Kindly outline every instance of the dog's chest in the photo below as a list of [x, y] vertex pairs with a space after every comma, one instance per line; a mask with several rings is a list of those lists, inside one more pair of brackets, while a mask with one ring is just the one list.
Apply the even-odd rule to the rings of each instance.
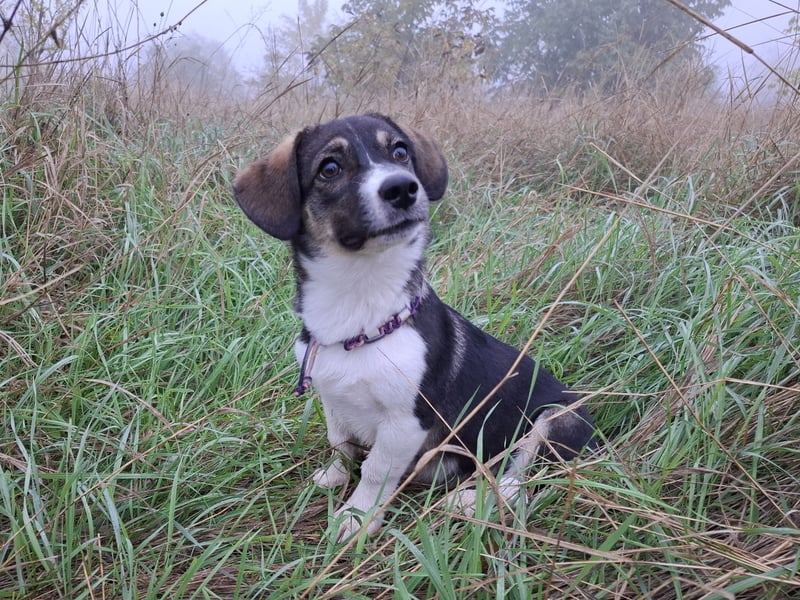
[[[313, 386], [318, 393], [325, 408], [326, 416], [335, 418], [338, 425], [349, 435], [368, 445], [373, 444], [379, 428], [413, 419], [418, 390], [425, 372], [426, 362], [426, 348], [422, 337], [411, 327], [402, 327], [396, 331], [377, 342], [346, 351], [341, 344], [326, 345], [319, 348], [311, 375]], [[302, 362], [307, 344], [298, 340], [296, 350], [298, 361]]]

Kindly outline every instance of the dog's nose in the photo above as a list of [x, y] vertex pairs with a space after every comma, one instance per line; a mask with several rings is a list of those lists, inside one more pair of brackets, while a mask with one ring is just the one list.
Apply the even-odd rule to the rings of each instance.
[[386, 178], [380, 186], [378, 192], [381, 199], [391, 204], [393, 207], [406, 210], [416, 202], [419, 183], [411, 176], [402, 174], [398, 174]]

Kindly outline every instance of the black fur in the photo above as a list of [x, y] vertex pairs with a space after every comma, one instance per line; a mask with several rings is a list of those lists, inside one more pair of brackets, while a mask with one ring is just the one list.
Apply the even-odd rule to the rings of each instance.
[[[428, 353], [426, 359], [427, 365], [416, 407], [416, 413], [425, 428], [442, 428], [442, 438], [461, 421], [505, 376], [519, 356], [519, 351], [482, 331], [438, 298], [430, 289], [414, 319], [414, 324], [425, 340]], [[546, 369], [524, 354], [512, 375], [499, 390], [459, 431], [456, 442], [484, 461], [504, 451], [523, 435], [544, 408], [570, 405], [579, 398], [571, 392]], [[570, 460], [589, 444], [593, 434], [591, 415], [583, 405], [573, 411], [575, 426], [550, 435], [550, 442], [558, 457], [545, 447], [544, 458]], [[475, 466], [468, 457], [457, 456], [462, 475], [472, 474]], [[456, 347], [455, 341], [464, 338], [461, 347]]]

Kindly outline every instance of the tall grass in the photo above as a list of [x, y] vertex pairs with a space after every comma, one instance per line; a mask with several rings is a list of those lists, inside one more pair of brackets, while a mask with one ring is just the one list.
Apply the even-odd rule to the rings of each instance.
[[[131, 98], [156, 98], [127, 80], [90, 78], [91, 62], [51, 69], [45, 87], [31, 58], [7, 79], [0, 120], [0, 412], [0, 598], [759, 598], [787, 599], [800, 594], [800, 254], [797, 119], [792, 105], [764, 108], [702, 96], [687, 83], [672, 95], [667, 82], [606, 97], [493, 98], [426, 88], [413, 103], [408, 98], [356, 99], [344, 107], [287, 90], [242, 106], [203, 104], [202, 115]], [[440, 491], [408, 486], [388, 508], [387, 526], [377, 538], [336, 545], [326, 531], [329, 516], [344, 493], [313, 489], [308, 476], [329, 458], [318, 400], [293, 398], [294, 364], [291, 349], [298, 325], [292, 314], [292, 271], [285, 248], [253, 228], [230, 200], [230, 181], [237, 167], [268, 149], [287, 132], [324, 114], [379, 109], [434, 132], [450, 158], [452, 189], [432, 213], [431, 280], [444, 299], [486, 330], [519, 347], [532, 339], [531, 354], [584, 395], [595, 417], [604, 450], [577, 463], [532, 470], [526, 494], [513, 504], [497, 506], [490, 480], [478, 480], [484, 499], [473, 519], [445, 508]]]

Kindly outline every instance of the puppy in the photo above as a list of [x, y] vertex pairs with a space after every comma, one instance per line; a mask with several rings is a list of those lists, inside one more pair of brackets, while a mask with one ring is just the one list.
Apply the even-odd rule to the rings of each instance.
[[[427, 135], [398, 125], [384, 115], [370, 114], [341, 119], [306, 128], [284, 140], [269, 156], [244, 168], [234, 179], [233, 194], [244, 213], [265, 232], [291, 244], [296, 275], [295, 309], [304, 325], [295, 347], [301, 373], [297, 393], [301, 394], [313, 383], [323, 405], [330, 445], [339, 453], [330, 465], [314, 473], [313, 482], [326, 489], [349, 482], [349, 461], [364, 457], [360, 480], [353, 493], [337, 512], [340, 541], [358, 531], [364, 518], [370, 519], [365, 530], [371, 535], [379, 530], [383, 515], [378, 511], [423, 456], [450, 436], [450, 445], [414, 475], [422, 482], [443, 482], [475, 472], [475, 457], [484, 461], [514, 447], [500, 480], [499, 491], [509, 499], [517, 492], [521, 473], [534, 458], [569, 459], [594, 442], [590, 415], [553, 375], [513, 348], [484, 333], [439, 299], [426, 280], [424, 250], [429, 241], [429, 203], [442, 199], [449, 179], [444, 155]], [[475, 503], [475, 490], [465, 490], [453, 500], [468, 513]], [[500, 382], [502, 386], [485, 399]]]

